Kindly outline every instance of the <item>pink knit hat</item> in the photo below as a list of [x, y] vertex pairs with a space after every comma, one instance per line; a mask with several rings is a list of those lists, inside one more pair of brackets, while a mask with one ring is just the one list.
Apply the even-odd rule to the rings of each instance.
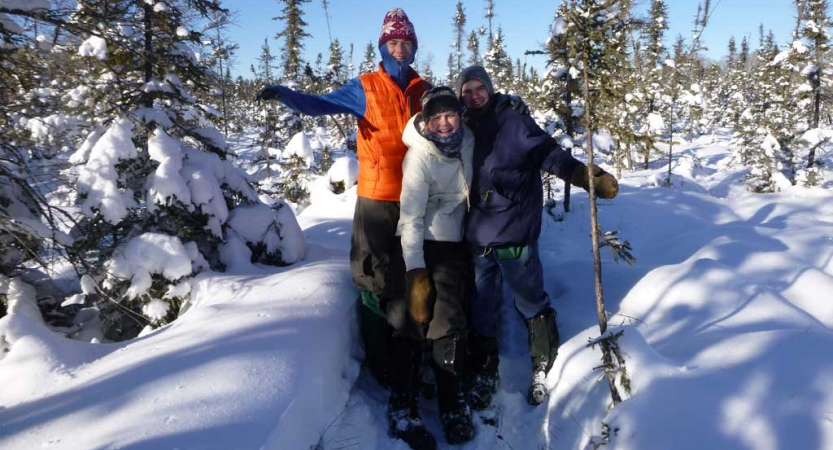
[[412, 23], [402, 8], [394, 8], [386, 13], [378, 42], [379, 48], [391, 39], [401, 39], [410, 40], [413, 44], [414, 48], [418, 47], [417, 37]]

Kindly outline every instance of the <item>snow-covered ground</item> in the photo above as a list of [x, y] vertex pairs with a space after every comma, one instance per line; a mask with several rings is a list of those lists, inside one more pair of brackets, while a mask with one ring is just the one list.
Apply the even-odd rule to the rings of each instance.
[[[792, 188], [774, 195], [748, 194], [741, 183], [743, 174], [725, 169], [727, 135], [701, 137], [676, 155], [673, 188], [655, 186], [666, 167], [624, 174], [618, 198], [599, 202], [602, 229], [617, 231], [632, 244], [636, 265], [617, 264], [603, 248], [604, 290], [612, 328], [625, 330], [621, 342], [633, 393], [612, 410], [606, 380], [593, 368], [600, 364], [600, 351], [586, 345], [597, 336], [588, 201], [583, 191], [573, 196], [572, 210], [561, 223], [545, 215], [540, 248], [563, 343], [549, 380], [550, 401], [534, 409], [524, 401], [528, 372], [523, 325], [511, 309], [506, 309], [502, 339], [500, 425], [496, 428], [478, 422], [475, 439], [459, 449], [587, 449], [610, 427], [609, 449], [833, 449], [833, 301], [833, 190]], [[23, 314], [10, 315], [0, 320], [0, 448], [5, 450], [58, 449], [330, 450], [339, 449], [407, 449], [405, 444], [387, 437], [385, 414], [386, 392], [361, 372], [355, 301], [357, 294], [349, 279], [348, 252], [355, 188], [334, 196], [321, 182], [313, 190], [312, 203], [298, 218], [307, 240], [305, 259], [289, 267], [202, 274], [192, 288], [196, 304], [173, 324], [126, 343], [94, 344], [64, 339]], [[446, 450], [434, 402], [423, 400], [423, 417]]]

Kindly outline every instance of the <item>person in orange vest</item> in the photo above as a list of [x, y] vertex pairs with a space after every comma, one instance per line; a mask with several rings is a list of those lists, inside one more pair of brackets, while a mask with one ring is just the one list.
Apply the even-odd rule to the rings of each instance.
[[[359, 306], [362, 335], [364, 339], [368, 368], [380, 382], [390, 384], [391, 394], [388, 406], [389, 432], [417, 450], [437, 448], [435, 440], [422, 424], [418, 408], [419, 372], [424, 340], [414, 339], [415, 326], [409, 317], [405, 289], [405, 267], [400, 239], [396, 234], [400, 213], [399, 203], [403, 177], [402, 164], [407, 149], [401, 137], [410, 118], [421, 110], [421, 97], [431, 86], [411, 68], [418, 46], [418, 40], [412, 23], [400, 7], [386, 12], [378, 42], [382, 59], [377, 71], [351, 79], [334, 92], [319, 96], [302, 93], [280, 85], [264, 87], [257, 95], [257, 100], [277, 100], [299, 113], [315, 116], [348, 113], [358, 118], [357, 152], [359, 165], [357, 197], [353, 220], [350, 259], [353, 282], [361, 291]], [[393, 337], [388, 341], [386, 333], [391, 331]]]

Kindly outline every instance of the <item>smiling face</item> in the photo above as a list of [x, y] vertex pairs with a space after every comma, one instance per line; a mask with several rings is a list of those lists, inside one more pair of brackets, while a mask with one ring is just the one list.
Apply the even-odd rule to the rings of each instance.
[[390, 39], [385, 43], [388, 53], [396, 60], [401, 63], [407, 61], [413, 53], [413, 44], [410, 40], [400, 39]]
[[471, 109], [479, 109], [484, 107], [488, 104], [489, 98], [489, 92], [487, 86], [479, 80], [473, 79], [462, 84], [461, 95], [462, 101], [466, 108]]
[[446, 111], [436, 114], [429, 118], [426, 126], [431, 132], [443, 137], [451, 135], [459, 129], [460, 125], [460, 115], [456, 112], [450, 111]]

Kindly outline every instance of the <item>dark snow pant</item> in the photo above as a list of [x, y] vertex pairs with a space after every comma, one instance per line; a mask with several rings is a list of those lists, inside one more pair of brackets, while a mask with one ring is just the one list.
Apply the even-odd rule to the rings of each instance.
[[353, 283], [359, 289], [371, 292], [380, 298], [384, 306], [385, 301], [397, 298], [404, 298], [405, 288], [405, 269], [400, 239], [396, 234], [400, 211], [398, 202], [381, 201], [358, 197], [356, 203], [353, 222], [350, 258]]
[[486, 337], [496, 337], [498, 332], [498, 317], [502, 296], [502, 285], [504, 280], [514, 298], [515, 307], [525, 320], [534, 317], [550, 306], [550, 300], [543, 287], [543, 273], [537, 242], [529, 246], [513, 248], [471, 247], [476, 291], [471, 307], [470, 326], [474, 334]]
[[350, 257], [351, 271], [354, 285], [362, 291], [358, 303], [360, 330], [365, 350], [365, 361], [371, 373], [381, 384], [388, 384], [390, 372], [389, 360], [390, 354], [389, 346], [393, 328], [389, 325], [386, 310], [392, 299], [405, 299], [405, 269], [400, 239], [396, 234], [396, 229], [399, 218], [399, 204], [395, 202], [381, 201], [358, 197], [354, 213]]
[[419, 330], [408, 315], [408, 300], [394, 301], [388, 307], [388, 318], [396, 330], [395, 334], [408, 338], [420, 340], [426, 339], [434, 341], [447, 337], [464, 336], [468, 333], [467, 321], [468, 299], [471, 271], [468, 245], [464, 243], [433, 241], [425, 240], [424, 245], [424, 259], [436, 291], [436, 300], [431, 321], [426, 330]]

